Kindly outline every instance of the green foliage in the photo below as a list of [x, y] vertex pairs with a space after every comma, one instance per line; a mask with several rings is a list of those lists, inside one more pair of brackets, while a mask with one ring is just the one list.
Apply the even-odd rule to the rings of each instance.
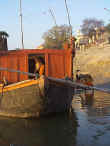
[[66, 40], [68, 40], [68, 39], [70, 36], [71, 28], [69, 26], [65, 25], [60, 25], [62, 26], [55, 26], [51, 28], [51, 29], [44, 33], [43, 38], [45, 42], [44, 43], [44, 47], [50, 49], [63, 49], [63, 45]]

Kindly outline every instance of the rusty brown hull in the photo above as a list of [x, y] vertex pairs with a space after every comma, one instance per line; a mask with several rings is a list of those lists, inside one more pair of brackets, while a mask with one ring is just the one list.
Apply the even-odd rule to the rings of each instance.
[[0, 116], [16, 117], [23, 118], [38, 117], [55, 113], [64, 112], [68, 112], [71, 105], [73, 89], [66, 87], [68, 86], [63, 86], [58, 83], [59, 84], [54, 84], [47, 79], [41, 78], [38, 80], [29, 80], [25, 81], [10, 85], [0, 89]]

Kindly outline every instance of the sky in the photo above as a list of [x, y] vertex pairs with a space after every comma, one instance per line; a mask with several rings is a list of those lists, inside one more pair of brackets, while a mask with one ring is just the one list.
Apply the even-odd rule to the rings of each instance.
[[[22, 6], [23, 20], [24, 40], [24, 47], [27, 49], [31, 49], [35, 48], [44, 42], [42, 37], [44, 33], [45, 32], [46, 32], [54, 26], [54, 22], [51, 15], [50, 15], [49, 11], [50, 7], [54, 12], [54, 14], [56, 18], [57, 25], [68, 24], [67, 14], [66, 12], [64, 0], [22, 0]], [[109, 23], [110, 21], [110, 13], [109, 11], [105, 11], [104, 8], [106, 8], [110, 9], [110, 0], [67, 0], [68, 7], [70, 12], [71, 22], [73, 29], [74, 34], [76, 34], [76, 31], [81, 28], [80, 27], [82, 23], [82, 21], [86, 18], [96, 18], [105, 22], [105, 25]], [[21, 48], [21, 43], [20, 22], [20, 18], [19, 13], [20, 15], [19, 2], [21, 0], [0, 0], [0, 31], [4, 31], [8, 32], [9, 36], [8, 41], [8, 48], [10, 49]]]

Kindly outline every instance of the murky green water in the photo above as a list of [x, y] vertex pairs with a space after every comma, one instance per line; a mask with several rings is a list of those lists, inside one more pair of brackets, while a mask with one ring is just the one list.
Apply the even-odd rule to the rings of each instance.
[[70, 115], [60, 115], [46, 118], [42, 118], [38, 120], [36, 119], [22, 120], [24, 119], [18, 119], [0, 118], [0, 146], [110, 146], [110, 95], [99, 92], [96, 92], [93, 100], [85, 100], [85, 99], [84, 95], [83, 97], [77, 96], [73, 101], [72, 105], [74, 108], [74, 112], [69, 114]]
[[16, 146], [15, 144], [20, 144], [18, 146], [63, 146], [71, 145], [71, 146], [75, 145], [76, 141], [77, 129], [77, 125], [76, 121], [75, 116], [71, 115], [70, 116], [64, 115], [60, 115], [58, 116], [44, 118], [37, 120], [33, 119], [29, 120], [10, 119], [4, 118], [6, 119], [0, 119], [0, 142], [3, 143], [3, 142], [6, 143], [14, 144]]

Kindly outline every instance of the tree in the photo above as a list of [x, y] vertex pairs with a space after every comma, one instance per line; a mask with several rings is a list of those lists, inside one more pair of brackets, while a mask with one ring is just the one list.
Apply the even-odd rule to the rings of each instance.
[[87, 18], [83, 20], [83, 25], [82, 23], [81, 29], [82, 33], [86, 35], [92, 35], [90, 34], [94, 33], [95, 29], [96, 29], [100, 28], [104, 26], [104, 24], [103, 20], [99, 20], [95, 18]]
[[59, 49], [63, 49], [63, 46], [64, 42], [68, 40], [70, 36], [71, 31], [71, 27], [70, 27], [66, 25], [63, 25], [59, 26], [55, 26], [51, 28], [51, 29], [44, 33], [43, 38], [45, 42], [44, 43], [44, 47], [50, 49], [57, 49], [55, 48]]

